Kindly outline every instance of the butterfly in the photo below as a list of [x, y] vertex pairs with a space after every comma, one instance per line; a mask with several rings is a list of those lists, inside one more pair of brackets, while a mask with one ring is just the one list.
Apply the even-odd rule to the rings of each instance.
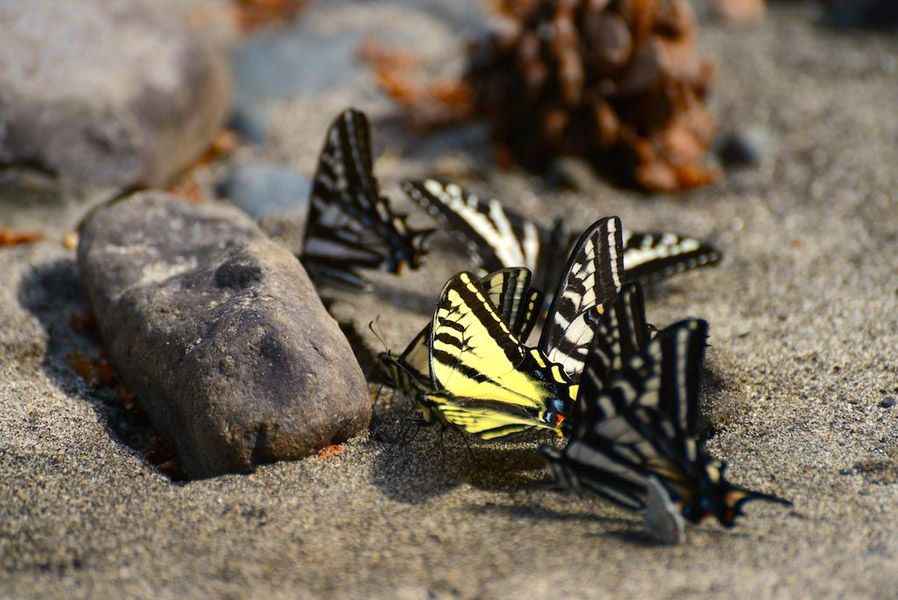
[[696, 437], [700, 375], [708, 329], [706, 321], [691, 319], [673, 324], [656, 334], [640, 352], [630, 357], [619, 369], [607, 375], [593, 371], [593, 353], [591, 349], [580, 384], [577, 400], [568, 423], [571, 438], [563, 449], [545, 446], [540, 449], [558, 481], [570, 490], [590, 492], [631, 510], [646, 510], [650, 484], [660, 483], [682, 517], [696, 524], [712, 514], [724, 527], [732, 527], [748, 501], [761, 500], [790, 505], [787, 500], [734, 485], [725, 479], [726, 464], [708, 453], [702, 440]]
[[577, 386], [565, 372], [560, 364], [551, 362], [538, 348], [527, 347], [516, 337], [490, 300], [473, 273], [463, 272], [452, 278], [443, 289], [431, 323], [428, 347], [432, 391], [421, 395], [419, 399], [426, 421], [438, 420], [444, 424], [485, 439], [494, 439], [534, 429], [548, 429], [560, 434], [560, 427], [576, 395]]
[[[432, 178], [404, 181], [401, 185], [406, 194], [425, 209], [433, 218], [465, 245], [474, 262], [481, 268], [490, 271], [504, 267], [525, 266], [533, 272], [537, 286], [545, 290], [550, 283], [559, 280], [558, 265], [563, 264], [574, 239], [563, 220], [556, 220], [552, 229], [546, 230], [501, 204], [498, 200], [478, 197], [456, 184]], [[636, 232], [622, 230], [623, 262], [626, 280], [649, 282], [683, 271], [716, 263], [720, 260], [720, 253], [710, 245], [689, 237], [673, 233], [651, 232]]]
[[[609, 217], [596, 222], [583, 233], [574, 245], [556, 290], [537, 347], [550, 361], [559, 363], [569, 376], [576, 379], [582, 368], [598, 317], [621, 288], [622, 259], [621, 248], [621, 225], [618, 217]], [[543, 299], [542, 292], [530, 286], [531, 274], [525, 267], [500, 269], [480, 280], [486, 295], [514, 336], [523, 341], [527, 340], [534, 326]], [[388, 379], [395, 388], [410, 393], [430, 391], [429, 355], [427, 345], [429, 326], [421, 331], [399, 357], [387, 352], [378, 356]]]
[[412, 228], [407, 224], [406, 215], [392, 211], [388, 199], [380, 194], [377, 180], [373, 174], [369, 122], [363, 112], [348, 108], [337, 116], [329, 127], [313, 181], [301, 260], [314, 282], [353, 288], [364, 288], [369, 286], [357, 269], [378, 269], [399, 274], [405, 265], [417, 270], [427, 250], [427, 238], [434, 230]]

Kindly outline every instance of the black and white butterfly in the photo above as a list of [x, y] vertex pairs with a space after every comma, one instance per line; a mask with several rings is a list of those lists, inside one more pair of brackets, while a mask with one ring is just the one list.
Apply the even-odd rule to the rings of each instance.
[[544, 446], [541, 450], [559, 483], [573, 491], [593, 493], [631, 510], [646, 510], [651, 485], [658, 482], [684, 518], [696, 523], [713, 514], [724, 527], [733, 526], [745, 503], [752, 500], [765, 500], [789, 505], [788, 501], [731, 484], [724, 478], [726, 464], [710, 455], [696, 434], [700, 377], [708, 327], [705, 321], [692, 319], [676, 323], [662, 330], [620, 368], [610, 373], [596, 372], [591, 365], [606, 363], [590, 351], [572, 414], [568, 419], [570, 438], [564, 449]]
[[[553, 363], [559, 364], [568, 376], [575, 380], [579, 377], [600, 316], [616, 297], [622, 285], [622, 258], [621, 223], [617, 217], [607, 217], [596, 222], [583, 233], [574, 245], [558, 284], [536, 347]], [[535, 323], [542, 297], [541, 291], [531, 287], [531, 272], [523, 267], [501, 269], [482, 278], [480, 282], [486, 297], [493, 305], [512, 335], [525, 342]], [[428, 339], [430, 327], [425, 327], [399, 357], [387, 352], [379, 356], [390, 385], [407, 393], [426, 391], [430, 380]]]
[[300, 259], [315, 282], [359, 288], [367, 285], [357, 269], [377, 269], [399, 274], [405, 264], [414, 269], [418, 268], [427, 251], [426, 238], [433, 230], [414, 229], [407, 224], [406, 215], [392, 211], [388, 199], [380, 194], [378, 183], [373, 174], [369, 124], [365, 114], [352, 108], [342, 112], [329, 127], [314, 179], [302, 253]]
[[[505, 267], [525, 266], [533, 272], [537, 287], [546, 290], [560, 278], [559, 270], [575, 238], [563, 220], [556, 220], [554, 226], [548, 230], [512, 211], [496, 199], [481, 198], [458, 185], [439, 179], [403, 181], [402, 189], [445, 228], [463, 243], [477, 266], [489, 272]], [[626, 281], [650, 282], [684, 271], [716, 263], [721, 254], [712, 246], [690, 237], [673, 233], [651, 232], [636, 232], [622, 230], [623, 260]]]

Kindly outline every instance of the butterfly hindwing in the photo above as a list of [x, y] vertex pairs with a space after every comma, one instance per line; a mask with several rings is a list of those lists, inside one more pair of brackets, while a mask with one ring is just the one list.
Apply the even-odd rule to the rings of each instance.
[[627, 280], [650, 282], [665, 278], [677, 273], [717, 263], [721, 258], [720, 252], [710, 245], [691, 237], [669, 232], [634, 232], [626, 231], [624, 235], [624, 266]]
[[533, 411], [522, 407], [493, 401], [454, 397], [432, 392], [421, 397], [419, 401], [445, 424], [468, 434], [474, 435], [485, 440], [497, 439], [527, 432], [537, 428], [557, 431], [556, 427], [544, 421], [534, 417]]

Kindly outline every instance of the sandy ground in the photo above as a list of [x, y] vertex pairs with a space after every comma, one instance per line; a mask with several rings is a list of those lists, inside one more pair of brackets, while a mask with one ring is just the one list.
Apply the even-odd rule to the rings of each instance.
[[[466, 447], [458, 437], [424, 429], [412, 440], [391, 444], [392, 422], [408, 411], [406, 400], [381, 398], [371, 435], [351, 441], [338, 456], [265, 466], [253, 474], [186, 483], [170, 481], [142, 457], [129, 419], [109, 394], [91, 389], [65, 364], [68, 353], [99, 351], [69, 326], [69, 316], [85, 307], [71, 253], [58, 243], [68, 224], [54, 223], [48, 242], [0, 251], [0, 597], [187, 596], [444, 598], [501, 597], [890, 597], [898, 590], [898, 407], [881, 407], [883, 398], [898, 395], [898, 172], [895, 161], [898, 38], [866, 34], [836, 34], [815, 23], [808, 12], [774, 8], [760, 29], [741, 31], [705, 28], [701, 46], [719, 61], [719, 81], [714, 103], [723, 127], [763, 127], [772, 136], [761, 168], [732, 174], [721, 185], [679, 198], [651, 198], [598, 183], [589, 194], [547, 193], [527, 177], [486, 174], [480, 189], [501, 189], [507, 201], [532, 214], [563, 214], [587, 220], [601, 214], [618, 214], [630, 228], [668, 227], [712, 238], [727, 254], [720, 267], [686, 275], [650, 290], [648, 316], [658, 326], [691, 314], [711, 321], [710, 370], [705, 398], [713, 432], [711, 450], [730, 462], [733, 481], [793, 499], [794, 510], [755, 504], [737, 529], [726, 532], [712, 523], [689, 529], [686, 543], [675, 548], [652, 545], [634, 516], [555, 491], [531, 441]], [[336, 316], [350, 320], [375, 352], [381, 346], [366, 326], [376, 316], [386, 342], [398, 350], [422, 323], [444, 278], [466, 262], [438, 247], [429, 270], [394, 279], [381, 277], [374, 295], [336, 301]], [[309, 173], [327, 121], [348, 100], [338, 94], [311, 103], [299, 101], [280, 107], [280, 132], [269, 152]], [[384, 100], [371, 95], [350, 100], [381, 117], [383, 159], [377, 165], [392, 190], [399, 175], [421, 172], [426, 149], [400, 135]], [[514, 190], [529, 190], [547, 199], [540, 213], [532, 197]]]

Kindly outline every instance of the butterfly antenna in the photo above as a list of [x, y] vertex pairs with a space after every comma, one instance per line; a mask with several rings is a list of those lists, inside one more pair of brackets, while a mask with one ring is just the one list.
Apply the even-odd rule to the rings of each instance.
[[372, 334], [376, 337], [383, 347], [385, 352], [389, 353], [389, 348], [384, 339], [382, 335], [377, 332], [374, 328], [374, 324], [379, 322], [380, 314], [375, 319], [369, 322], [368, 327]]

